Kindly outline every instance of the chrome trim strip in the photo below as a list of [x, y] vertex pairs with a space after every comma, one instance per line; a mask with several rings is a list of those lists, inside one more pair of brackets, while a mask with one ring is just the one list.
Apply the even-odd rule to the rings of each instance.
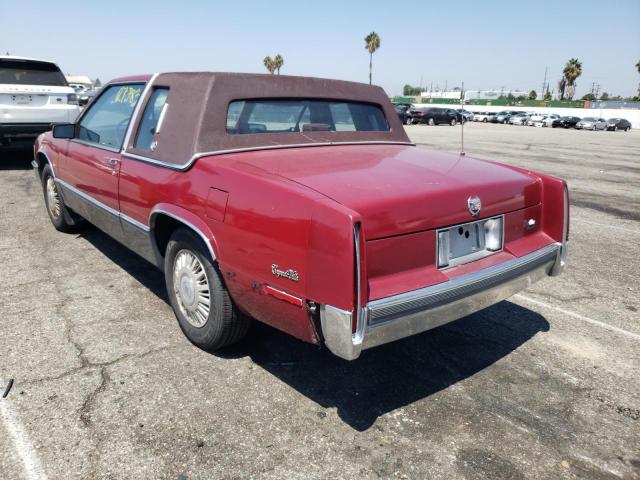
[[360, 240], [360, 234], [361, 224], [358, 222], [353, 224], [355, 261], [356, 289], [356, 329], [353, 335], [353, 344], [358, 345], [363, 341], [366, 324], [364, 315], [365, 311], [363, 307], [361, 307], [362, 295], [361, 263]]
[[148, 233], [150, 230], [149, 226], [145, 225], [142, 223], [136, 220], [131, 217], [120, 212], [120, 218], [130, 224]]
[[101, 202], [97, 200], [91, 196], [71, 185], [64, 181], [56, 177], [56, 183], [69, 190], [95, 206], [100, 208], [113, 215], [120, 218], [120, 213], [116, 210]]
[[76, 143], [91, 147], [109, 151], [115, 153], [119, 153], [120, 149], [99, 144], [75, 138], [71, 138], [70, 142]]
[[559, 252], [551, 274], [553, 276], [560, 275], [564, 269], [566, 264], [566, 259], [568, 252], [568, 239], [569, 217], [569, 195], [568, 188], [565, 184], [563, 195], [563, 230], [561, 248]]
[[522, 257], [513, 259], [498, 265], [452, 279], [446, 282], [421, 289], [370, 302], [367, 306], [367, 311], [369, 324], [373, 329], [385, 322], [391, 321], [399, 316], [405, 315], [421, 310], [435, 308], [441, 305], [457, 300], [462, 297], [469, 296], [508, 281], [540, 265], [555, 260], [560, 244], [553, 244]]
[[203, 232], [188, 221], [163, 209], [153, 209], [150, 215], [149, 219], [149, 223], [150, 227], [154, 225], [154, 218], [157, 214], [161, 213], [170, 217], [182, 223], [190, 228], [200, 236], [205, 243], [214, 262], [217, 259], [210, 242], [208, 238], [203, 234]]
[[47, 154], [41, 149], [39, 149], [36, 153], [36, 158], [38, 154], [42, 154], [45, 158], [49, 165], [52, 171], [54, 179], [55, 178], [56, 178], [55, 170], [53, 165], [50, 160]]
[[155, 132], [156, 135], [160, 133], [161, 129], [166, 113], [168, 109], [169, 105], [168, 103], [165, 103], [162, 108], [156, 127]]
[[351, 142], [329, 142], [298, 144], [274, 145], [246, 148], [229, 149], [195, 153], [186, 163], [182, 164], [173, 163], [155, 159], [131, 153], [125, 150], [121, 153], [126, 157], [138, 160], [174, 170], [184, 171], [189, 169], [198, 159], [203, 157], [246, 152], [290, 148], [317, 147], [327, 146], [346, 145], [365, 145], [369, 144], [376, 145], [398, 145], [415, 146], [415, 143], [409, 142], [385, 141], [355, 141]]
[[[350, 361], [358, 357], [362, 350], [420, 333], [466, 316], [508, 298], [546, 276], [550, 275], [562, 244], [554, 243], [532, 253], [477, 272], [461, 276], [447, 282], [414, 291], [370, 302], [365, 307], [365, 319], [367, 323], [362, 340], [359, 344], [354, 343], [351, 323], [352, 313], [329, 305], [321, 305], [320, 316], [322, 331], [326, 346], [336, 355]], [[373, 312], [382, 312], [384, 308], [397, 308], [396, 315], [388, 320], [375, 325], [368, 324], [369, 315]]]
[[93, 197], [60, 179], [56, 178], [56, 182], [93, 205], [104, 210], [109, 213], [121, 219], [147, 233], [150, 232], [150, 228], [142, 223], [116, 210], [101, 202]]
[[133, 128], [136, 123], [137, 118], [144, 103], [147, 95], [151, 88], [154, 82], [159, 74], [155, 72], [147, 82], [140, 96], [132, 114], [129, 122], [125, 136], [124, 141], [119, 151], [122, 153], [127, 150], [126, 149], [131, 138]]

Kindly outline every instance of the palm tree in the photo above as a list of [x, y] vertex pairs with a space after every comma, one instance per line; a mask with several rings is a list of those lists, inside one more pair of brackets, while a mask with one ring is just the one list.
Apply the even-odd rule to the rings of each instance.
[[274, 74], [276, 68], [274, 60], [269, 56], [266, 56], [263, 61], [264, 66], [266, 67], [270, 74]]
[[567, 82], [565, 77], [564, 76], [559, 80], [558, 85], [559, 100], [564, 100], [565, 91]]
[[366, 44], [365, 47], [368, 51], [370, 55], [369, 76], [369, 83], [372, 84], [372, 56], [375, 51], [380, 47], [380, 38], [377, 33], [372, 32], [366, 36], [364, 40]]
[[279, 54], [278, 54], [273, 58], [274, 65], [278, 75], [280, 75], [280, 70], [284, 63], [284, 61], [283, 57]]
[[575, 58], [571, 58], [565, 65], [563, 72], [565, 78], [567, 83], [568, 96], [571, 100], [575, 91], [575, 81], [582, 73], [582, 65], [580, 61]]

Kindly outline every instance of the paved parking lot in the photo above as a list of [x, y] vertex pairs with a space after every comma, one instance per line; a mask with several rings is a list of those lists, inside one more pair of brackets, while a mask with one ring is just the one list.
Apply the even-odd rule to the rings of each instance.
[[[73, 236], [56, 233], [47, 218], [38, 182], [29, 167], [29, 154], [0, 153], [0, 308], [0, 394], [10, 377], [16, 380], [7, 398], [0, 401], [0, 473], [6, 479], [148, 479], [281, 478], [587, 479], [640, 478], [640, 259], [640, 132], [586, 132], [470, 123], [465, 129], [466, 154], [494, 159], [567, 178], [573, 202], [569, 267], [563, 276], [545, 280], [510, 300], [441, 328], [364, 353], [351, 364], [264, 326], [255, 326], [246, 342], [215, 356], [196, 349], [182, 335], [165, 296], [162, 274], [93, 227]], [[407, 132], [420, 147], [458, 151], [460, 127], [410, 126]]]

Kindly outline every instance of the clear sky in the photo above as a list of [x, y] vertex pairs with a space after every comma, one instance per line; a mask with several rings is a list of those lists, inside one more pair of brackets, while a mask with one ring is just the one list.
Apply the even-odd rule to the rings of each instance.
[[374, 54], [374, 83], [379, 84], [391, 95], [400, 93], [404, 84], [424, 85], [455, 86], [464, 80], [466, 89], [541, 89], [545, 69], [548, 65], [551, 87], [555, 90], [564, 63], [573, 56], [583, 61], [583, 75], [578, 80], [577, 96], [589, 92], [594, 81], [611, 95], [635, 95], [640, 79], [634, 64], [640, 59], [640, 0], [483, 1], [413, 2], [329, 0], [319, 1], [162, 1], [123, 0], [80, 1], [28, 1], [0, 0], [0, 53], [56, 60], [65, 73], [84, 74], [105, 81], [121, 75], [176, 70], [263, 72], [262, 58], [279, 53], [285, 58], [282, 74], [318, 76], [368, 82], [368, 55], [364, 47], [364, 38], [372, 29], [381, 36], [381, 49]]

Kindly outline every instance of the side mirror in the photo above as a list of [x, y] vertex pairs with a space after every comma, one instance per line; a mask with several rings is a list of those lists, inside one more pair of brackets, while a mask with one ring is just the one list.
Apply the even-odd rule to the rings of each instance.
[[75, 124], [59, 124], [53, 126], [53, 137], [61, 139], [70, 139], [74, 138], [75, 134]]

